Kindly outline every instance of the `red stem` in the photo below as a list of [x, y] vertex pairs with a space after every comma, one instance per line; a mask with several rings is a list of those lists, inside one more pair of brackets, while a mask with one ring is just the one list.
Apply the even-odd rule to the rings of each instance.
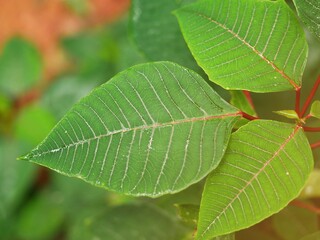
[[249, 91], [245, 90], [243, 90], [243, 92], [246, 98], [253, 110], [255, 110], [255, 108], [251, 95]]
[[312, 149], [319, 148], [320, 146], [320, 141], [315, 143], [314, 143], [310, 145]]
[[320, 132], [320, 127], [311, 127], [303, 126], [304, 131], [311, 132]]
[[311, 102], [320, 84], [320, 75], [319, 75], [309, 95], [304, 105], [303, 106], [301, 113], [299, 116], [302, 117], [305, 113]]
[[300, 112], [300, 102], [301, 88], [298, 88], [296, 91], [296, 99], [295, 106], [295, 110], [298, 116], [301, 117]]
[[240, 112], [242, 116], [243, 117], [251, 121], [252, 120], [254, 120], [259, 119], [259, 118], [248, 114], [244, 112]]
[[311, 212], [318, 214], [320, 214], [320, 209], [311, 204], [306, 203], [299, 200], [294, 200], [289, 204], [291, 205], [299, 207], [305, 209], [309, 210]]

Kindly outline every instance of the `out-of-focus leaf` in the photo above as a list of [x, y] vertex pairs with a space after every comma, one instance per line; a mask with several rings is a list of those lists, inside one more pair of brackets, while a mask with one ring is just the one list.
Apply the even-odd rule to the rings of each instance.
[[[55, 173], [51, 175], [51, 183], [50, 190], [54, 192], [61, 200], [61, 205], [65, 210], [69, 216], [70, 219], [74, 220], [83, 214], [84, 209], [88, 209], [92, 210], [93, 206], [99, 210], [107, 207], [114, 206], [129, 202], [133, 199], [129, 197], [122, 195], [118, 195], [93, 186], [81, 181], [58, 174]], [[74, 199], [77, 198], [77, 201]]]
[[33, 240], [54, 239], [53, 237], [59, 234], [60, 227], [61, 227], [64, 220], [64, 214], [63, 210], [60, 205], [60, 199], [55, 197], [57, 196], [53, 193], [45, 192], [31, 199], [29, 203], [26, 204], [19, 215], [16, 226], [16, 233], [21, 239], [26, 240]]
[[300, 198], [309, 198], [320, 197], [320, 189], [319, 185], [320, 181], [320, 169], [314, 169], [314, 171], [312, 171], [307, 181], [307, 182], [300, 195]]
[[170, 193], [176, 193], [201, 180], [218, 165], [223, 155], [228, 142], [233, 125], [240, 116], [239, 111], [226, 102], [197, 74], [176, 64], [168, 62], [158, 62], [138, 65], [126, 70], [98, 88], [74, 106], [40, 145], [22, 159], [46, 166], [66, 175], [80, 178], [96, 186], [131, 195], [156, 197]]
[[16, 138], [29, 144], [33, 146], [40, 143], [41, 140], [49, 133], [56, 123], [56, 119], [54, 117], [50, 112], [43, 108], [37, 105], [33, 105], [22, 109], [22, 110], [17, 117], [16, 122], [15, 120], [14, 130]]
[[292, 11], [284, 1], [228, 0], [203, 0], [181, 8], [175, 12], [177, 16], [185, 39], [198, 64], [202, 67], [212, 81], [227, 89], [240, 90], [247, 90], [255, 92], [273, 92], [298, 89], [301, 85], [302, 74], [306, 64], [308, 47], [304, 32]]
[[317, 214], [311, 212], [305, 209], [300, 208], [293, 206], [288, 206], [278, 213], [272, 217], [273, 221], [273, 226], [277, 233], [285, 240], [295, 240], [299, 239], [304, 236], [312, 233], [318, 230]]
[[302, 21], [313, 34], [318, 37], [319, 41], [320, 39], [320, 1], [318, 0], [293, 0], [294, 3], [296, 7], [298, 14]]
[[302, 127], [268, 120], [255, 120], [242, 127], [232, 135], [229, 145], [223, 160], [219, 166], [208, 176], [202, 198], [200, 208], [197, 239], [205, 240], [213, 237], [232, 232], [254, 225], [285, 207], [292, 199], [296, 198], [302, 189], [314, 165], [311, 149], [307, 139], [303, 132]]
[[141, 52], [143, 52], [147, 58], [153, 61], [158, 61], [163, 60], [172, 61], [195, 70], [199, 70], [199, 69], [186, 44], [183, 38], [177, 22], [172, 13], [175, 10], [189, 2], [193, 2], [196, 0], [178, 0], [180, 1], [168, 0], [155, 1], [145, 0], [133, 0], [131, 4], [131, 33], [133, 38]]
[[52, 83], [48, 90], [44, 94], [41, 100], [41, 106], [50, 111], [54, 115], [56, 119], [61, 119], [72, 106], [83, 97], [89, 93], [93, 88], [97, 86], [98, 83], [89, 79], [84, 80], [83, 77], [75, 75], [71, 75], [69, 76], [65, 76]]
[[298, 120], [299, 118], [298, 113], [297, 115], [296, 111], [292, 110], [282, 110], [278, 111], [275, 111], [273, 112], [279, 115], [283, 116], [290, 119], [294, 119]]
[[241, 230], [236, 232], [236, 240], [284, 240], [280, 237], [269, 228], [272, 227], [271, 217], [249, 228]]
[[311, 107], [311, 109], [310, 114], [314, 117], [320, 119], [320, 102], [319, 100], [315, 100], [317, 101], [314, 101]]
[[299, 239], [302, 240], [320, 240], [320, 231], [316, 231], [318, 232], [313, 233], [303, 237], [304, 238]]
[[36, 167], [30, 164], [16, 160], [17, 156], [23, 151], [17, 142], [8, 139], [0, 138], [0, 225], [3, 225], [5, 221], [10, 218], [10, 215], [23, 199], [23, 197], [33, 180]]
[[30, 43], [22, 39], [18, 38], [13, 38], [6, 44], [0, 57], [0, 91], [11, 96], [16, 96], [22, 93], [30, 88], [36, 84], [38, 80], [40, 80], [42, 72], [42, 61], [39, 53], [37, 49]]
[[175, 206], [177, 207], [179, 216], [183, 222], [195, 228], [196, 228], [198, 220], [199, 210], [200, 205], [186, 204], [176, 204]]
[[6, 115], [6, 113], [10, 110], [11, 106], [11, 103], [9, 99], [5, 96], [0, 93], [0, 116]]
[[73, 228], [69, 236], [70, 240], [104, 239], [117, 240], [131, 239], [166, 240], [179, 240], [188, 232], [178, 221], [178, 220], [159, 209], [154, 206], [148, 205], [122, 205], [114, 208], [104, 213], [97, 216], [89, 216], [82, 219]]
[[75, 63], [76, 69], [80, 75], [87, 78], [87, 81], [95, 80], [100, 84], [104, 82], [108, 79], [115, 74], [115, 68], [114, 64], [117, 59], [118, 53], [118, 47], [116, 41], [112, 36], [109, 29], [104, 27], [84, 32], [74, 36], [63, 39], [62, 44], [64, 48], [69, 55]]

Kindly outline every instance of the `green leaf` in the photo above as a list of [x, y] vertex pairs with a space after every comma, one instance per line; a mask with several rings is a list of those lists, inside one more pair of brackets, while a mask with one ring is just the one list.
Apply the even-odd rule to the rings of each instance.
[[18, 38], [12, 38], [5, 46], [3, 52], [0, 58], [0, 91], [8, 95], [16, 96], [22, 93], [32, 87], [40, 79], [42, 72], [42, 62], [40, 54], [36, 48], [30, 43], [22, 39]]
[[298, 195], [305, 183], [313, 167], [313, 161], [311, 149], [301, 127], [279, 122], [263, 120], [255, 120], [240, 128], [237, 132], [233, 133], [225, 156], [219, 167], [208, 176], [206, 183], [200, 208], [197, 239], [205, 240], [220, 235], [236, 231], [250, 226], [279, 211]]
[[48, 110], [58, 119], [62, 118], [72, 106], [91, 91], [95, 87], [98, 85], [96, 81], [91, 81], [91, 79], [88, 81], [84, 80], [83, 77], [73, 75], [69, 76], [67, 75], [55, 80], [49, 87], [44, 94], [41, 99], [41, 106]]
[[301, 86], [301, 79], [307, 58], [308, 47], [303, 30], [293, 13], [284, 1], [242, 0], [204, 0], [180, 9], [176, 12], [185, 40], [198, 63], [208, 75], [209, 79], [227, 89], [242, 90], [249, 90], [255, 92], [272, 92], [297, 89]]
[[296, 111], [292, 110], [282, 110], [278, 111], [275, 111], [273, 112], [279, 115], [283, 116], [290, 119], [294, 119], [298, 120], [299, 118], [298, 113], [297, 115]]
[[177, 1], [169, 0], [153, 1], [147, 0], [132, 0], [131, 7], [130, 28], [132, 37], [140, 51], [149, 59], [153, 61], [167, 60], [175, 62], [195, 70], [199, 69], [186, 44], [183, 38], [177, 22], [172, 12], [173, 11], [184, 5], [188, 2], [193, 2], [196, 0], [188, 0], [190, 1], [182, 0]]
[[97, 186], [123, 193], [139, 196], [143, 195], [155, 197], [165, 194], [178, 192], [199, 181], [218, 165], [223, 155], [228, 142], [232, 127], [240, 115], [239, 111], [220, 98], [199, 75], [178, 65], [167, 62], [158, 62], [139, 65], [131, 68], [117, 75], [105, 84], [98, 88], [72, 108], [43, 142], [23, 159], [43, 165], [69, 176], [77, 177]]
[[244, 91], [230, 91], [231, 96], [231, 100], [230, 102], [231, 104], [239, 109], [244, 112], [251, 115], [256, 116], [256, 113], [252, 105], [251, 105], [243, 92]]
[[294, 3], [296, 7], [298, 14], [302, 21], [308, 28], [312, 33], [320, 39], [320, 4], [319, 0], [293, 0]]
[[33, 180], [36, 168], [30, 164], [20, 161], [16, 161], [16, 157], [21, 153], [21, 147], [19, 146], [24, 146], [17, 142], [0, 137], [0, 203], [0, 230], [2, 224], [8, 220], [13, 212], [23, 199], [24, 194], [25, 194]]
[[314, 171], [312, 171], [308, 179], [306, 184], [299, 197], [302, 198], [319, 198], [320, 196], [320, 190], [319, 186], [320, 178], [320, 169], [314, 169]]
[[313, 102], [311, 106], [311, 110], [310, 113], [313, 117], [318, 118], [320, 119], [320, 101], [318, 100], [317, 100]]
[[56, 195], [48, 192], [45, 192], [31, 199], [31, 201], [25, 205], [18, 217], [16, 229], [16, 233], [20, 238], [18, 239], [31, 240], [53, 239], [52, 237], [59, 234], [59, 228], [61, 227], [64, 220], [64, 213], [61, 207], [60, 203], [60, 199], [56, 199]]
[[73, 227], [68, 239], [72, 240], [103, 239], [118, 240], [131, 239], [166, 240], [180, 240], [186, 232], [186, 230], [177, 220], [160, 209], [150, 205], [141, 205], [138, 204], [134, 205], [127, 205], [116, 207], [99, 216], [91, 216], [86, 217]]
[[177, 207], [178, 211], [178, 213], [182, 221], [188, 225], [192, 226], [192, 227], [196, 228], [197, 226], [199, 211], [199, 205], [187, 204], [176, 204], [175, 206]]
[[275, 230], [279, 236], [281, 236], [283, 240], [294, 240], [299, 239], [304, 236], [312, 233], [318, 230], [317, 215], [316, 213], [313, 213], [305, 209], [299, 208], [295, 206], [288, 206], [281, 211], [277, 214], [272, 217], [273, 221], [273, 225]]
[[56, 124], [56, 120], [51, 113], [47, 111], [47, 110], [36, 105], [32, 105], [22, 109], [19, 113], [15, 121], [14, 126], [14, 133], [16, 138], [29, 144], [33, 147], [41, 141], [50, 131], [54, 126]]

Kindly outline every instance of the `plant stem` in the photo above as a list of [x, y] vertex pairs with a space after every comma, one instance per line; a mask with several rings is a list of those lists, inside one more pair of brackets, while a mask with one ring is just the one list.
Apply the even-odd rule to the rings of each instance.
[[249, 121], [259, 119], [258, 117], [253, 116], [241, 111], [240, 114], [241, 112], [242, 117], [244, 117], [246, 119], [251, 120]]
[[251, 95], [249, 91], [245, 90], [243, 90], [243, 92], [248, 102], [252, 108], [254, 111], [255, 109], [255, 108]]
[[300, 117], [302, 117], [305, 113], [311, 102], [320, 84], [320, 75], [319, 75], [309, 95], [304, 105], [303, 106]]
[[296, 91], [296, 97], [295, 106], [295, 110], [297, 114], [299, 117], [299, 118], [301, 117], [300, 112], [300, 100], [301, 92], [301, 88], [298, 88]]
[[319, 148], [320, 146], [320, 141], [315, 143], [314, 143], [310, 145], [312, 149]]
[[295, 206], [306, 209], [314, 213], [319, 214], [320, 214], [320, 208], [318, 208], [311, 204], [309, 204], [305, 202], [298, 200], [293, 200], [290, 204], [294, 206]]
[[320, 132], [320, 127], [311, 127], [303, 126], [304, 131], [311, 132]]

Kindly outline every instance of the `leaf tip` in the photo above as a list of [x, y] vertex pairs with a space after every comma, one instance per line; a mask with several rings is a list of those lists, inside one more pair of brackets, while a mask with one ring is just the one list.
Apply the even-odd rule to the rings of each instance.
[[26, 154], [22, 156], [16, 158], [16, 160], [30, 161], [30, 160], [32, 157], [32, 153], [27, 153], [29, 154]]

